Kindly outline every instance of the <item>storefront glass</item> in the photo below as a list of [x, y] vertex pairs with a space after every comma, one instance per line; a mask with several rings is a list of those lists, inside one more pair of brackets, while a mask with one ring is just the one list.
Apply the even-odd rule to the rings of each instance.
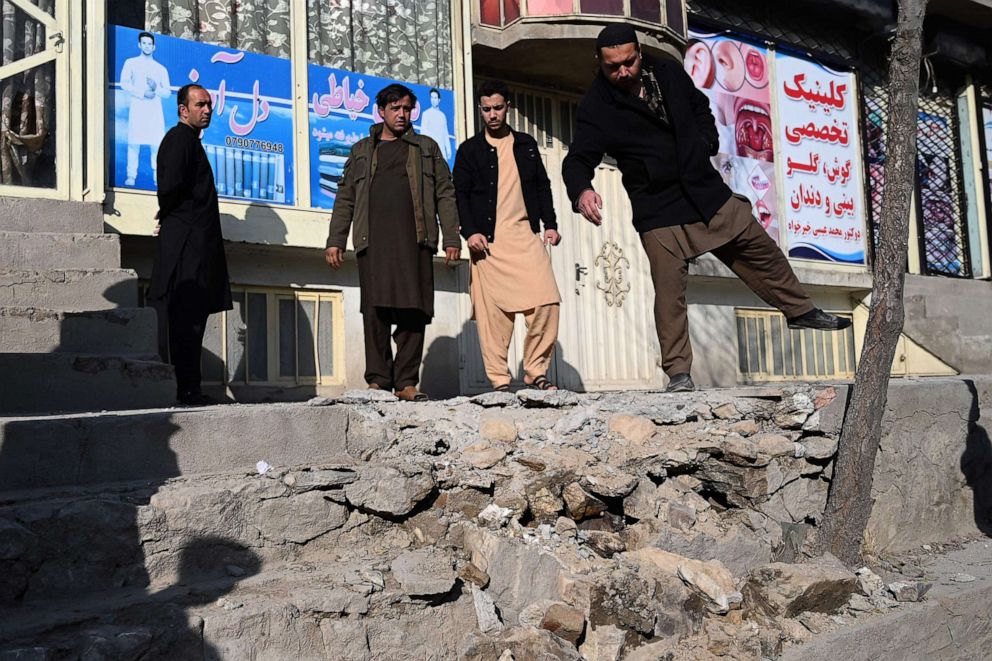
[[[344, 4], [328, 0], [305, 0], [307, 34], [293, 35], [289, 2], [278, 0], [110, 0], [108, 7], [108, 46], [110, 186], [154, 191], [156, 182], [155, 159], [158, 142], [175, 120], [177, 89], [191, 81], [204, 85], [214, 97], [214, 119], [202, 139], [213, 166], [218, 192], [222, 197], [307, 207], [330, 208], [350, 145], [368, 133], [370, 124], [379, 121], [374, 102], [375, 93], [393, 81], [412, 85], [420, 103], [415, 113], [414, 128], [435, 137], [450, 162], [454, 151], [453, 65], [451, 47], [450, 0], [358, 0]], [[292, 82], [306, 67], [308, 127], [296, 126]], [[293, 42], [306, 40], [307, 63], [292, 61]], [[295, 152], [309, 149], [308, 172], [296, 172]], [[310, 197], [298, 195], [302, 177], [310, 180]]]
[[332, 208], [351, 145], [367, 135], [372, 124], [380, 121], [375, 102], [376, 94], [390, 83], [399, 82], [411, 88], [417, 98], [412, 120], [417, 132], [428, 135], [438, 143], [445, 158], [453, 165], [455, 145], [454, 124], [453, 67], [451, 48], [450, 4], [447, 0], [397, 0], [389, 3], [366, 1], [343, 7], [325, 0], [309, 0], [308, 78], [311, 207]]
[[46, 188], [54, 188], [57, 182], [56, 163], [56, 82], [55, 49], [61, 50], [62, 38], [24, 10], [25, 5], [36, 7], [49, 16], [55, 17], [55, 0], [0, 0], [0, 33], [2, 40], [0, 51], [0, 67], [15, 67], [23, 59], [49, 52], [50, 60], [24, 71], [18, 71], [0, 79], [0, 121], [4, 130], [0, 132], [0, 185], [26, 186]]

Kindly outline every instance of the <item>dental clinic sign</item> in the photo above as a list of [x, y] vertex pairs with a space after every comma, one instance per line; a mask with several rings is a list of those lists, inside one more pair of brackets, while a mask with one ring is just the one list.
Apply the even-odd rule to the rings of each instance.
[[858, 265], [865, 264], [865, 204], [855, 79], [853, 73], [835, 70], [806, 59], [786, 54], [729, 33], [705, 33], [690, 31], [683, 65], [698, 89], [707, 95], [719, 137], [718, 153], [713, 159], [714, 166], [732, 191], [749, 199], [756, 219], [789, 257]]
[[794, 258], [824, 260], [852, 264], [863, 264], [865, 260], [865, 221], [861, 150], [855, 95], [857, 87], [853, 74], [832, 69], [817, 63], [778, 53], [775, 58], [776, 97], [778, 108], [778, 166], [784, 201], [783, 213], [789, 256]]

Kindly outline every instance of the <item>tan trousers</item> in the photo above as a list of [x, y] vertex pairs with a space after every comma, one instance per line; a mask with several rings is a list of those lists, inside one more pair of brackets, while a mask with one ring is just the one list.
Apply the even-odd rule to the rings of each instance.
[[[482, 357], [486, 373], [494, 388], [511, 383], [511, 376], [508, 366], [508, 351], [513, 332], [516, 313], [507, 313], [486, 301], [483, 295], [474, 300], [475, 314]], [[524, 341], [523, 365], [526, 376], [532, 380], [546, 375], [558, 333], [560, 304], [554, 303], [523, 311], [527, 331]]]
[[[692, 358], [685, 295], [688, 271], [687, 259], [709, 251], [728, 267], [756, 294], [768, 304], [780, 310], [789, 319], [810, 311], [815, 307], [796, 277], [785, 255], [751, 214], [750, 205], [735, 197], [730, 200], [708, 224], [699, 223], [671, 228], [667, 227], [648, 231], [641, 235], [641, 241], [649, 260], [655, 292], [654, 314], [662, 356], [662, 368], [669, 377], [691, 372]], [[720, 245], [706, 245], [707, 241]]]

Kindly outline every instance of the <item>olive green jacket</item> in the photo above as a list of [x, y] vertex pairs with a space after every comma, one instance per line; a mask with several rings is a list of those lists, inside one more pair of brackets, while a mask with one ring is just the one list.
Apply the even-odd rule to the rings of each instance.
[[[459, 226], [454, 189], [449, 168], [436, 143], [430, 138], [409, 130], [399, 138], [409, 144], [406, 167], [413, 203], [417, 242], [436, 252], [439, 244], [439, 226], [444, 248], [460, 248]], [[370, 136], [362, 139], [352, 146], [335, 199], [326, 247], [346, 248], [349, 229], [354, 226], [353, 243], [356, 253], [368, 247], [371, 182], [377, 167], [377, 146], [381, 138], [383, 124], [374, 124], [370, 130]]]

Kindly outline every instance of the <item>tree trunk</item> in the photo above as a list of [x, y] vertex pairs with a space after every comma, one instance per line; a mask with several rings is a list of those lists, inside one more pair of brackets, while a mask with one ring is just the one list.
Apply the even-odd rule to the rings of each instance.
[[886, 405], [891, 366], [904, 321], [903, 295], [908, 244], [908, 222], [914, 183], [922, 31], [926, 0], [899, 0], [897, 32], [891, 50], [889, 69], [889, 115], [886, 128], [885, 180], [874, 270], [872, 297], [863, 348], [840, 438], [836, 465], [819, 538], [819, 550], [830, 552], [850, 566], [859, 562], [861, 544], [873, 503], [871, 492], [875, 462], [881, 435], [881, 424]]

